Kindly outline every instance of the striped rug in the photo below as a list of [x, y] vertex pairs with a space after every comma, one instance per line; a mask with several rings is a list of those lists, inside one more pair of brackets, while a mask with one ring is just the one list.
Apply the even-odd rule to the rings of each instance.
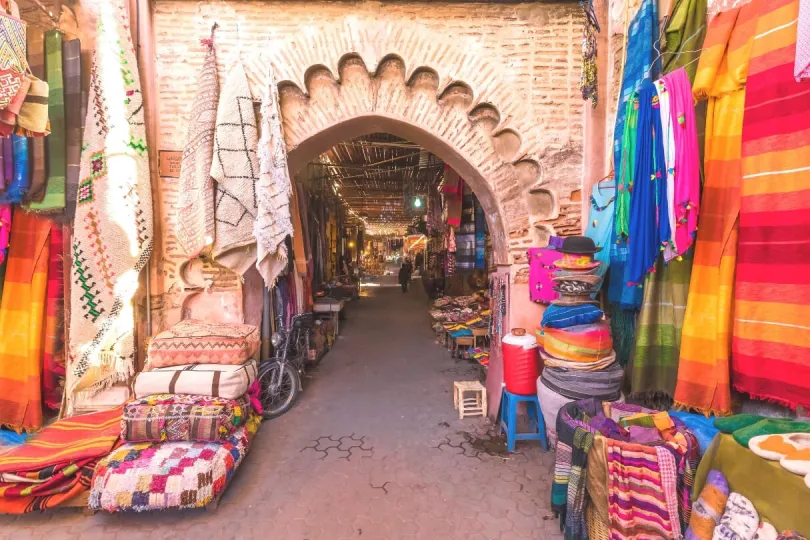
[[744, 106], [747, 70], [757, 13], [750, 4], [740, 9], [722, 13], [713, 20], [708, 29], [693, 88], [695, 98], [708, 98], [704, 168], [705, 174], [694, 259], [681, 342], [677, 384], [674, 397], [676, 404], [705, 413], [729, 414], [731, 410], [729, 369], [732, 316], [732, 301], [736, 258], [740, 196], [742, 115]]
[[794, 407], [798, 405], [810, 406], [810, 82], [796, 83], [793, 72], [797, 37], [799, 0], [753, 0], [759, 14], [753, 46], [746, 92], [742, 153], [742, 189], [733, 335], [732, 380], [734, 387], [755, 397]]

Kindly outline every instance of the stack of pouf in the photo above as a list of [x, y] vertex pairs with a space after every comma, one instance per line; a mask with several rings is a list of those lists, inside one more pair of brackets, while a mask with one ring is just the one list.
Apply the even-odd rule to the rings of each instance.
[[546, 310], [537, 333], [540, 356], [543, 362], [543, 372], [536, 382], [536, 388], [545, 419], [549, 438], [556, 441], [556, 416], [560, 408], [570, 401], [593, 398], [603, 401], [615, 401], [619, 399], [623, 370], [617, 362], [608, 323], [594, 298], [601, 280], [597, 273], [601, 263], [594, 260], [593, 255], [601, 249], [595, 246], [592, 239], [582, 236], [566, 237], [559, 250], [564, 256], [555, 262], [554, 288], [560, 295]]
[[253, 358], [260, 344], [259, 331], [255, 326], [231, 323], [207, 323], [202, 321], [186, 320], [157, 335], [149, 344], [147, 369], [136, 376], [134, 387], [135, 398], [125, 404], [121, 424], [121, 438], [125, 443], [99, 462], [92, 483], [89, 505], [92, 509], [113, 512], [196, 508], [205, 506], [220, 495], [247, 452], [249, 444], [258, 427], [261, 411], [256, 384], [257, 364]]

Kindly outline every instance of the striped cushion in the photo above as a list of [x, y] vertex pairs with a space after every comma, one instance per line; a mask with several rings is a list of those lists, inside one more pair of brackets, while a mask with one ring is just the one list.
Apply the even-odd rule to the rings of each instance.
[[254, 355], [258, 349], [260, 342], [259, 330], [256, 326], [234, 323], [213, 323], [196, 320], [183, 320], [170, 329], [155, 336], [148, 346], [148, 362], [150, 368], [195, 364], [219, 364], [236, 365], [241, 364]]

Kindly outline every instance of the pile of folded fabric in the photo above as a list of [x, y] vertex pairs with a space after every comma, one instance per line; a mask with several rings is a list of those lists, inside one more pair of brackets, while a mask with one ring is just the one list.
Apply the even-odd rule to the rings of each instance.
[[599, 250], [590, 238], [579, 236], [565, 238], [558, 250], [563, 256], [554, 263], [557, 269], [553, 278], [555, 285], [554, 290], [560, 294], [545, 311], [537, 335], [544, 367], [538, 385], [538, 394], [544, 414], [553, 421], [546, 423], [550, 435], [558, 409], [568, 401], [591, 398], [607, 401], [618, 401], [624, 372], [617, 362], [608, 322], [604, 320], [604, 314], [594, 299], [600, 280], [597, 272], [601, 263], [592, 257]]
[[257, 364], [253, 357], [259, 346], [259, 331], [255, 326], [240, 324], [221, 324], [196, 321], [183, 321], [168, 331], [160, 333], [149, 343], [147, 368], [136, 377], [134, 386], [135, 398], [125, 404], [120, 427], [122, 446], [99, 462], [93, 480], [89, 504], [92, 509], [113, 512], [196, 508], [205, 506], [220, 495], [244, 457], [260, 422], [261, 406], [258, 399]]
[[464, 352], [464, 358], [470, 360], [474, 361], [481, 365], [481, 366], [488, 367], [489, 361], [490, 351], [488, 347], [478, 347], [471, 349]]
[[679, 420], [666, 413], [624, 403], [610, 403], [592, 399], [570, 402], [560, 409], [556, 422], [557, 435], [555, 469], [551, 495], [552, 510], [560, 519], [566, 538], [602, 538], [588, 527], [594, 520], [602, 523], [600, 530], [610, 530], [610, 538], [680, 538], [692, 515], [692, 489], [699, 458], [698, 443], [693, 433]]

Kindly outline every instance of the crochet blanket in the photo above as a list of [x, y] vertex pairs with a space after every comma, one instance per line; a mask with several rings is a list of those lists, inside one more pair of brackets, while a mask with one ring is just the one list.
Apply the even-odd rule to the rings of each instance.
[[197, 83], [197, 92], [192, 107], [187, 137], [184, 148], [178, 187], [180, 198], [178, 204], [176, 231], [180, 248], [188, 258], [196, 257], [203, 248], [211, 244], [214, 238], [214, 190], [210, 172], [213, 154], [217, 109], [219, 98], [219, 87], [216, 63], [216, 50], [212, 39], [206, 42], [208, 49]]
[[235, 400], [216, 397], [176, 394], [158, 394], [128, 402], [125, 406], [121, 424], [121, 438], [128, 442], [193, 441], [220, 441], [227, 440], [238, 426], [245, 424], [250, 411], [250, 401], [247, 395]]
[[196, 508], [204, 507], [222, 492], [247, 453], [250, 435], [255, 432], [257, 424], [254, 416], [247, 425], [239, 427], [226, 442], [199, 442], [127, 443], [100, 461], [94, 474], [89, 502], [89, 508], [108, 512], [147, 511]]
[[256, 192], [258, 196], [258, 209], [255, 227], [255, 236], [257, 243], [257, 268], [268, 288], [272, 286], [281, 272], [286, 267], [288, 255], [285, 238], [294, 234], [291, 218], [290, 203], [292, 189], [287, 162], [286, 149], [281, 122], [278, 91], [273, 70], [269, 69], [268, 84], [262, 104], [262, 134], [259, 146], [260, 172]]
[[152, 202], [142, 96], [136, 57], [129, 31], [128, 15], [122, 0], [99, 3], [98, 31], [89, 95], [89, 104], [81, 163], [72, 253], [69, 364], [66, 384], [67, 414], [71, 414], [76, 397], [89, 397], [119, 381], [128, 381], [133, 374], [135, 354], [133, 334], [134, 317], [132, 301], [138, 286], [138, 276], [150, 257], [153, 246]]
[[244, 274], [257, 258], [254, 234], [254, 224], [258, 211], [256, 184], [259, 179], [259, 167], [257, 152], [259, 138], [253, 103], [244, 66], [238, 61], [229, 74], [223, 87], [217, 113], [214, 137], [214, 155], [210, 172], [211, 176], [216, 182], [215, 209], [215, 238], [213, 248], [213, 255], [217, 262], [240, 275]]

